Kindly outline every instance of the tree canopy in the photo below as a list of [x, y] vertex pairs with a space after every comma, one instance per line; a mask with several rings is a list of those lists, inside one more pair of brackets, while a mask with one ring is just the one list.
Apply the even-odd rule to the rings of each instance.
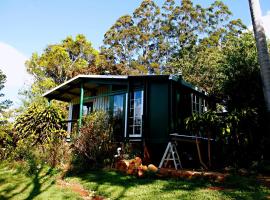
[[42, 93], [46, 90], [64, 82], [73, 77], [79, 74], [84, 73], [97, 73], [97, 66], [99, 62], [99, 55], [98, 51], [93, 48], [91, 42], [88, 41], [84, 35], [79, 34], [73, 39], [72, 37], [68, 37], [57, 44], [48, 45], [44, 52], [40, 55], [33, 53], [31, 58], [26, 62], [26, 67], [28, 72], [34, 76], [35, 82], [32, 87], [32, 91], [38, 93]]
[[[11, 129], [11, 123], [8, 122], [8, 120], [10, 116], [10, 112], [9, 112], [5, 109], [8, 109], [12, 103], [11, 101], [6, 99], [4, 100], [1, 99], [5, 96], [4, 95], [1, 91], [4, 87], [4, 85], [6, 81], [6, 76], [0, 69], [0, 147], [1, 147], [5, 144], [7, 140], [10, 140], [9, 132]], [[1, 151], [0, 153], [1, 154]], [[1, 155], [0, 156], [1, 158]]]
[[[138, 8], [134, 11], [132, 15], [127, 15], [120, 17], [110, 29], [105, 33], [103, 50], [104, 48], [114, 56], [109, 57], [116, 63], [121, 64], [124, 68], [126, 73], [176, 73], [180, 71], [187, 72], [194, 71], [188, 69], [191, 67], [198, 71], [198, 68], [210, 60], [203, 61], [202, 57], [195, 52], [207, 50], [212, 54], [217, 50], [208, 47], [216, 48], [225, 40], [227, 35], [232, 34], [238, 34], [244, 27], [240, 20], [230, 20], [231, 13], [226, 5], [220, 1], [216, 1], [208, 7], [204, 8], [202, 6], [193, 4], [191, 0], [184, 0], [179, 3], [174, 0], [165, 0], [161, 8], [152, 0], [144, 0]], [[211, 89], [211, 83], [205, 83], [205, 89]], [[194, 67], [194, 63], [199, 60], [200, 64]], [[195, 76], [198, 74], [192, 72], [191, 76]], [[201, 72], [205, 71], [206, 67], [199, 71]]]
[[257, 108], [263, 111], [264, 107], [262, 84], [259, 65], [258, 63], [256, 46], [255, 39], [252, 33], [248, 32], [241, 35], [241, 37], [230, 37], [223, 47], [222, 52], [222, 58], [219, 63], [220, 83], [220, 91], [222, 95], [222, 99], [226, 102], [228, 111], [229, 110], [249, 108]]
[[0, 113], [1, 115], [4, 111], [6, 109], [10, 106], [12, 102], [9, 100], [2, 100], [2, 99], [4, 96], [3, 92], [2, 94], [1, 91], [4, 87], [4, 85], [6, 81], [6, 76], [0, 69], [0, 100], [1, 98], [0, 103]]

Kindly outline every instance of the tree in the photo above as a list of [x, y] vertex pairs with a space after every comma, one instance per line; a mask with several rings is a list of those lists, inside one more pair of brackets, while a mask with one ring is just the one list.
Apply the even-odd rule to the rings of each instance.
[[253, 28], [256, 40], [256, 44], [258, 52], [258, 59], [261, 69], [261, 74], [263, 85], [264, 97], [266, 105], [268, 116], [270, 120], [270, 60], [268, 51], [267, 46], [266, 38], [262, 22], [261, 15], [261, 11], [260, 7], [259, 0], [249, 0], [250, 9], [253, 26]]
[[40, 56], [36, 53], [33, 53], [31, 58], [26, 62], [26, 67], [28, 72], [34, 76], [35, 81], [31, 88], [34, 93], [41, 94], [45, 91], [57, 85], [62, 83], [75, 76], [81, 73], [88, 74], [94, 74], [99, 72], [97, 66], [99, 62], [99, 53], [92, 46], [90, 42], [86, 39], [84, 35], [80, 34], [76, 36], [75, 41], [72, 37], [68, 37], [58, 44], [49, 45]]
[[[115, 48], [110, 48], [111, 52], [107, 51], [108, 55], [119, 55], [116, 57], [111, 57], [112, 59], [118, 63], [122, 64], [126, 69], [131, 64], [132, 58], [135, 52], [134, 51], [136, 46], [136, 40], [135, 36], [138, 29], [135, 25], [134, 27], [134, 22], [131, 16], [130, 15], [126, 15], [119, 18], [109, 31], [106, 32], [104, 36], [104, 44], [111, 46]], [[104, 47], [103, 50], [105, 51]]]
[[[229, 36], [223, 44], [222, 53], [218, 65], [218, 72], [219, 76], [216, 87], [216, 96], [219, 96], [228, 113], [226, 117], [222, 121], [226, 122], [229, 132], [225, 133], [224, 131], [218, 134], [222, 138], [229, 143], [227, 149], [234, 158], [241, 163], [247, 163], [268, 155], [269, 150], [267, 150], [269, 145], [267, 141], [269, 131], [265, 130], [266, 119], [261, 77], [257, 54], [255, 38], [251, 32], [247, 32], [237, 36]], [[229, 157], [228, 161], [232, 159]]]
[[218, 82], [217, 90], [224, 102], [228, 111], [232, 111], [236, 109], [253, 108], [263, 111], [263, 93], [260, 74], [260, 71], [257, 57], [256, 44], [254, 37], [249, 31], [248, 33], [244, 33], [239, 37], [229, 37], [228, 39], [224, 44], [222, 51], [222, 57], [219, 62], [218, 72], [220, 75]]
[[[0, 117], [1, 115], [1, 114], [13, 103], [9, 100], [1, 100], [0, 103]], [[4, 95], [5, 94], [1, 93], [1, 91], [4, 87], [4, 83], [6, 82], [6, 76], [0, 69], [0, 98], [4, 97]]]
[[[11, 139], [10, 135], [9, 134], [11, 130], [12, 129], [11, 124], [8, 120], [9, 116], [10, 116], [10, 112], [6, 110], [13, 103], [9, 100], [0, 100], [0, 159], [3, 157], [4, 157], [4, 150], [1, 149], [1, 147], [5, 147], [9, 142]], [[6, 82], [6, 75], [0, 70], [0, 99], [3, 97], [4, 97], [4, 95], [1, 91], [4, 87], [4, 83]]]
[[[199, 5], [195, 5], [189, 0], [183, 0], [180, 4], [173, 0], [165, 0], [162, 7], [157, 6], [153, 0], [144, 0], [138, 8], [134, 11], [132, 16], [128, 15], [120, 17], [113, 26], [109, 29], [105, 35], [103, 48], [114, 53], [113, 60], [116, 64], [121, 64], [127, 69], [126, 73], [154, 73], [158, 74], [163, 73], [177, 73], [185, 67], [193, 66], [197, 57], [198, 50], [201, 50], [203, 55], [200, 59], [204, 56], [205, 58], [204, 50], [209, 47], [217, 47], [210, 50], [214, 53], [221, 43], [229, 33], [236, 34], [244, 27], [240, 20], [235, 20], [229, 21], [231, 13], [226, 5], [219, 1], [215, 2], [205, 9]], [[206, 89], [211, 88], [213, 83], [208, 83]], [[197, 68], [207, 63], [205, 62], [201, 63]]]
[[[192, 6], [186, 6], [192, 4], [187, 0], [182, 6], [183, 8], [178, 11], [180, 20], [180, 26], [186, 27], [183, 32], [179, 27], [178, 34], [180, 36], [175, 48], [176, 50], [169, 62], [168, 66], [172, 66], [169, 70], [170, 73], [176, 73], [180, 71], [184, 79], [193, 84], [200, 87], [209, 93], [214, 95], [218, 83], [219, 75], [219, 63], [222, 58], [222, 52], [223, 44], [225, 43], [229, 36], [239, 36], [244, 29], [246, 28], [239, 19], [229, 21], [231, 13], [226, 5], [219, 1], [216, 1], [207, 8], [203, 9], [198, 5], [194, 6], [193, 9], [185, 9]], [[204, 19], [202, 24], [199, 20]], [[187, 15], [189, 20], [185, 20]], [[188, 34], [184, 32], [188, 30]], [[194, 32], [191, 36], [190, 32]], [[184, 12], [181, 10], [184, 9]]]
[[133, 13], [133, 18], [136, 23], [136, 27], [138, 27], [138, 35], [136, 36], [137, 40], [137, 59], [135, 67], [142, 73], [159, 73], [160, 69], [159, 68], [163, 58], [162, 53], [160, 49], [162, 42], [161, 42], [163, 37], [158, 30], [161, 28], [160, 13], [160, 8], [156, 5], [154, 1], [150, 0], [144, 0], [141, 4]]

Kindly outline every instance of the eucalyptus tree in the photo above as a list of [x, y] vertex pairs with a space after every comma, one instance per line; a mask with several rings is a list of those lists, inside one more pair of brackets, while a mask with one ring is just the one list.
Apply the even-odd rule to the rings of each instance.
[[[103, 48], [110, 52], [115, 52], [112, 58], [115, 63], [123, 66], [127, 73], [157, 73], [176, 73], [179, 71], [187, 72], [188, 71], [195, 71], [206, 63], [205, 62], [195, 68], [194, 66], [195, 60], [201, 59], [208, 56], [204, 52], [214, 52], [218, 49], [222, 42], [229, 33], [237, 34], [243, 27], [241, 21], [237, 20], [230, 21], [231, 13], [226, 5], [220, 1], [216, 1], [209, 6], [205, 8], [199, 5], [193, 4], [191, 0], [183, 0], [180, 3], [174, 0], [164, 0], [163, 6], [159, 7], [153, 0], [144, 0], [138, 8], [130, 15], [120, 17], [113, 26], [109, 29], [105, 35]], [[198, 50], [201, 50], [202, 57], [198, 58], [197, 54]], [[213, 84], [212, 82], [207, 85], [206, 89], [211, 88]], [[214, 47], [208, 51], [207, 47]], [[210, 58], [205, 60], [212, 62]], [[185, 71], [185, 67], [190, 69]], [[189, 77], [190, 73], [185, 76]], [[211, 58], [216, 56], [214, 54]]]
[[130, 15], [127, 15], [120, 17], [110, 29], [105, 33], [104, 38], [104, 43], [107, 45], [111, 46], [113, 48], [108, 49], [102, 48], [103, 55], [107, 57], [110, 61], [111, 63], [115, 63], [115, 62], [123, 65], [123, 67], [127, 69], [129, 65], [130, 66], [135, 53], [135, 49], [137, 44], [136, 42], [137, 38], [136, 37], [138, 34], [138, 29], [139, 28], [134, 25], [134, 21]]
[[160, 8], [156, 5], [154, 1], [150, 0], [144, 0], [141, 4], [133, 13], [133, 18], [138, 28], [137, 53], [137, 61], [140, 66], [140, 70], [144, 73], [147, 72], [151, 74], [152, 73], [159, 71], [158, 67], [162, 58], [161, 52], [159, 51], [160, 47], [160, 41], [161, 43], [160, 37], [162, 37], [159, 31], [161, 27], [160, 20]]
[[159, 26], [160, 9], [153, 1], [149, 0], [144, 0], [138, 8], [134, 11], [133, 16], [127, 15], [120, 17], [110, 29], [105, 33], [104, 38], [104, 44], [103, 49], [109, 49], [116, 54], [115, 55], [114, 59], [118, 64], [122, 64], [125, 69], [127, 69], [126, 73], [145, 73], [150, 72], [152, 73], [156, 65], [155, 64], [161, 58], [157, 53], [158, 43], [157, 38]]

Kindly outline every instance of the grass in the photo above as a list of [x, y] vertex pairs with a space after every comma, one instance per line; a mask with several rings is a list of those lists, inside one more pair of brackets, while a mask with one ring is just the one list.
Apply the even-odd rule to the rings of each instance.
[[71, 175], [65, 179], [71, 182], [78, 182], [84, 186], [84, 188], [95, 191], [100, 195], [113, 199], [121, 199], [128, 200], [132, 199], [141, 200], [146, 199], [144, 200], [158, 199], [181, 199], [216, 200], [245, 199], [249, 200], [254, 199], [269, 199], [270, 195], [270, 190], [267, 188], [261, 185], [253, 178], [248, 178], [237, 176], [229, 177], [227, 181], [223, 184], [210, 182], [202, 179], [191, 180], [175, 179], [165, 179], [143, 178], [139, 179], [135, 177], [123, 175], [117, 172], [104, 170], [106, 171], [94, 171], [78, 175]]
[[57, 171], [53, 170], [49, 167], [41, 166], [35, 170], [31, 175], [27, 175], [25, 171], [24, 167], [26, 167], [22, 162], [21, 165], [13, 166], [11, 168], [10, 164], [4, 163], [0, 163], [0, 200], [15, 200], [46, 199], [82, 199], [76, 194], [75, 194], [70, 190], [62, 188], [56, 184], [56, 180], [58, 175], [59, 175]]
[[[255, 178], [248, 177], [232, 176], [224, 183], [215, 183], [201, 179], [192, 180], [174, 179], [139, 178], [124, 175], [115, 171], [103, 170], [98, 171], [90, 171], [86, 173], [78, 174], [69, 174], [65, 179], [65, 181], [82, 185], [86, 189], [90, 191], [96, 191], [97, 194], [111, 199], [122, 199], [127, 200], [134, 199], [138, 200], [165, 199], [189, 199], [216, 200], [245, 199], [249, 200], [254, 199], [269, 199], [270, 195], [270, 190], [259, 184]], [[27, 175], [24, 165], [22, 164], [17, 165], [5, 163], [0, 163], [0, 199], [22, 200], [39, 199], [81, 199], [80, 196], [69, 188], [64, 188], [55, 183], [59, 176], [60, 172], [44, 166], [34, 169], [31, 175]]]

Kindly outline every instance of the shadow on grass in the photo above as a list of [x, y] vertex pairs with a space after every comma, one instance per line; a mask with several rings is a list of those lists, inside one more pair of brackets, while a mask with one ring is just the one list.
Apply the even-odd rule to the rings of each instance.
[[[169, 192], [169, 191], [182, 190], [186, 191], [193, 192], [200, 190], [203, 190], [211, 192], [215, 192], [222, 196], [222, 199], [226, 197], [230, 199], [253, 199], [259, 200], [268, 199], [270, 194], [270, 190], [261, 185], [258, 180], [254, 177], [246, 177], [235, 175], [231, 175], [222, 183], [206, 180], [202, 178], [197, 178], [189, 180], [180, 179], [178, 180], [170, 180], [163, 186], [162, 190]], [[177, 199], [185, 199], [186, 193], [177, 197]]]
[[41, 168], [37, 170], [34, 174], [34, 176], [32, 180], [33, 188], [28, 196], [25, 200], [30, 200], [32, 199], [43, 192], [49, 189], [54, 183], [55, 182], [52, 182], [45, 187], [45, 188], [41, 190], [41, 186], [46, 182], [49, 181], [47, 180], [53, 176], [53, 171], [50, 167], [48, 170], [45, 174], [41, 176], [40, 174], [42, 170], [42, 166]]
[[[42, 165], [40, 168], [34, 170], [34, 171], [30, 176], [30, 177], [25, 176], [23, 179], [19, 177], [17, 170], [13, 173], [7, 174], [9, 173], [8, 171], [5, 177], [6, 178], [1, 178], [1, 182], [9, 184], [5, 189], [1, 189], [0, 192], [0, 199], [2, 200], [11, 199], [15, 199], [19, 198], [17, 196], [29, 190], [29, 193], [25, 200], [29, 200], [32, 199], [50, 188], [54, 183], [53, 180], [50, 184], [49, 181], [50, 179], [53, 175], [53, 171], [51, 168], [47, 169], [44, 169]], [[46, 184], [46, 187], [41, 188], [43, 184]]]
[[121, 197], [125, 196], [125, 193], [130, 189], [139, 185], [145, 185], [154, 183], [156, 180], [153, 178], [145, 178], [139, 179], [133, 176], [128, 176], [121, 173], [115, 171], [105, 170], [94, 170], [96, 171], [91, 171], [83, 173], [77, 174], [67, 174], [67, 178], [79, 178], [79, 180], [85, 183], [83, 185], [87, 187], [87, 188], [96, 192], [100, 195], [104, 196], [109, 197], [113, 194], [114, 198], [112, 199], [121, 199]]
[[[127, 197], [132, 193], [139, 195], [150, 193], [154, 195], [159, 195], [165, 194], [164, 196], [176, 193], [173, 199], [191, 199], [194, 192], [200, 197], [199, 195], [208, 191], [216, 194], [223, 198], [227, 197], [230, 199], [266, 199], [267, 195], [269, 195], [269, 191], [262, 187], [255, 179], [236, 176], [229, 177], [227, 181], [223, 183], [216, 183], [202, 178], [198, 178], [189, 180], [183, 179], [161, 179], [156, 177], [140, 178], [124, 175], [118, 172], [104, 170], [90, 171], [86, 173], [78, 174], [69, 174], [66, 178], [78, 178], [85, 187], [95, 191], [101, 195], [115, 199], [121, 199]], [[131, 189], [140, 185], [140, 189], [131, 192]], [[214, 192], [211, 188], [217, 188]], [[141, 189], [147, 191], [139, 191]], [[217, 197], [213, 198], [217, 200]]]

